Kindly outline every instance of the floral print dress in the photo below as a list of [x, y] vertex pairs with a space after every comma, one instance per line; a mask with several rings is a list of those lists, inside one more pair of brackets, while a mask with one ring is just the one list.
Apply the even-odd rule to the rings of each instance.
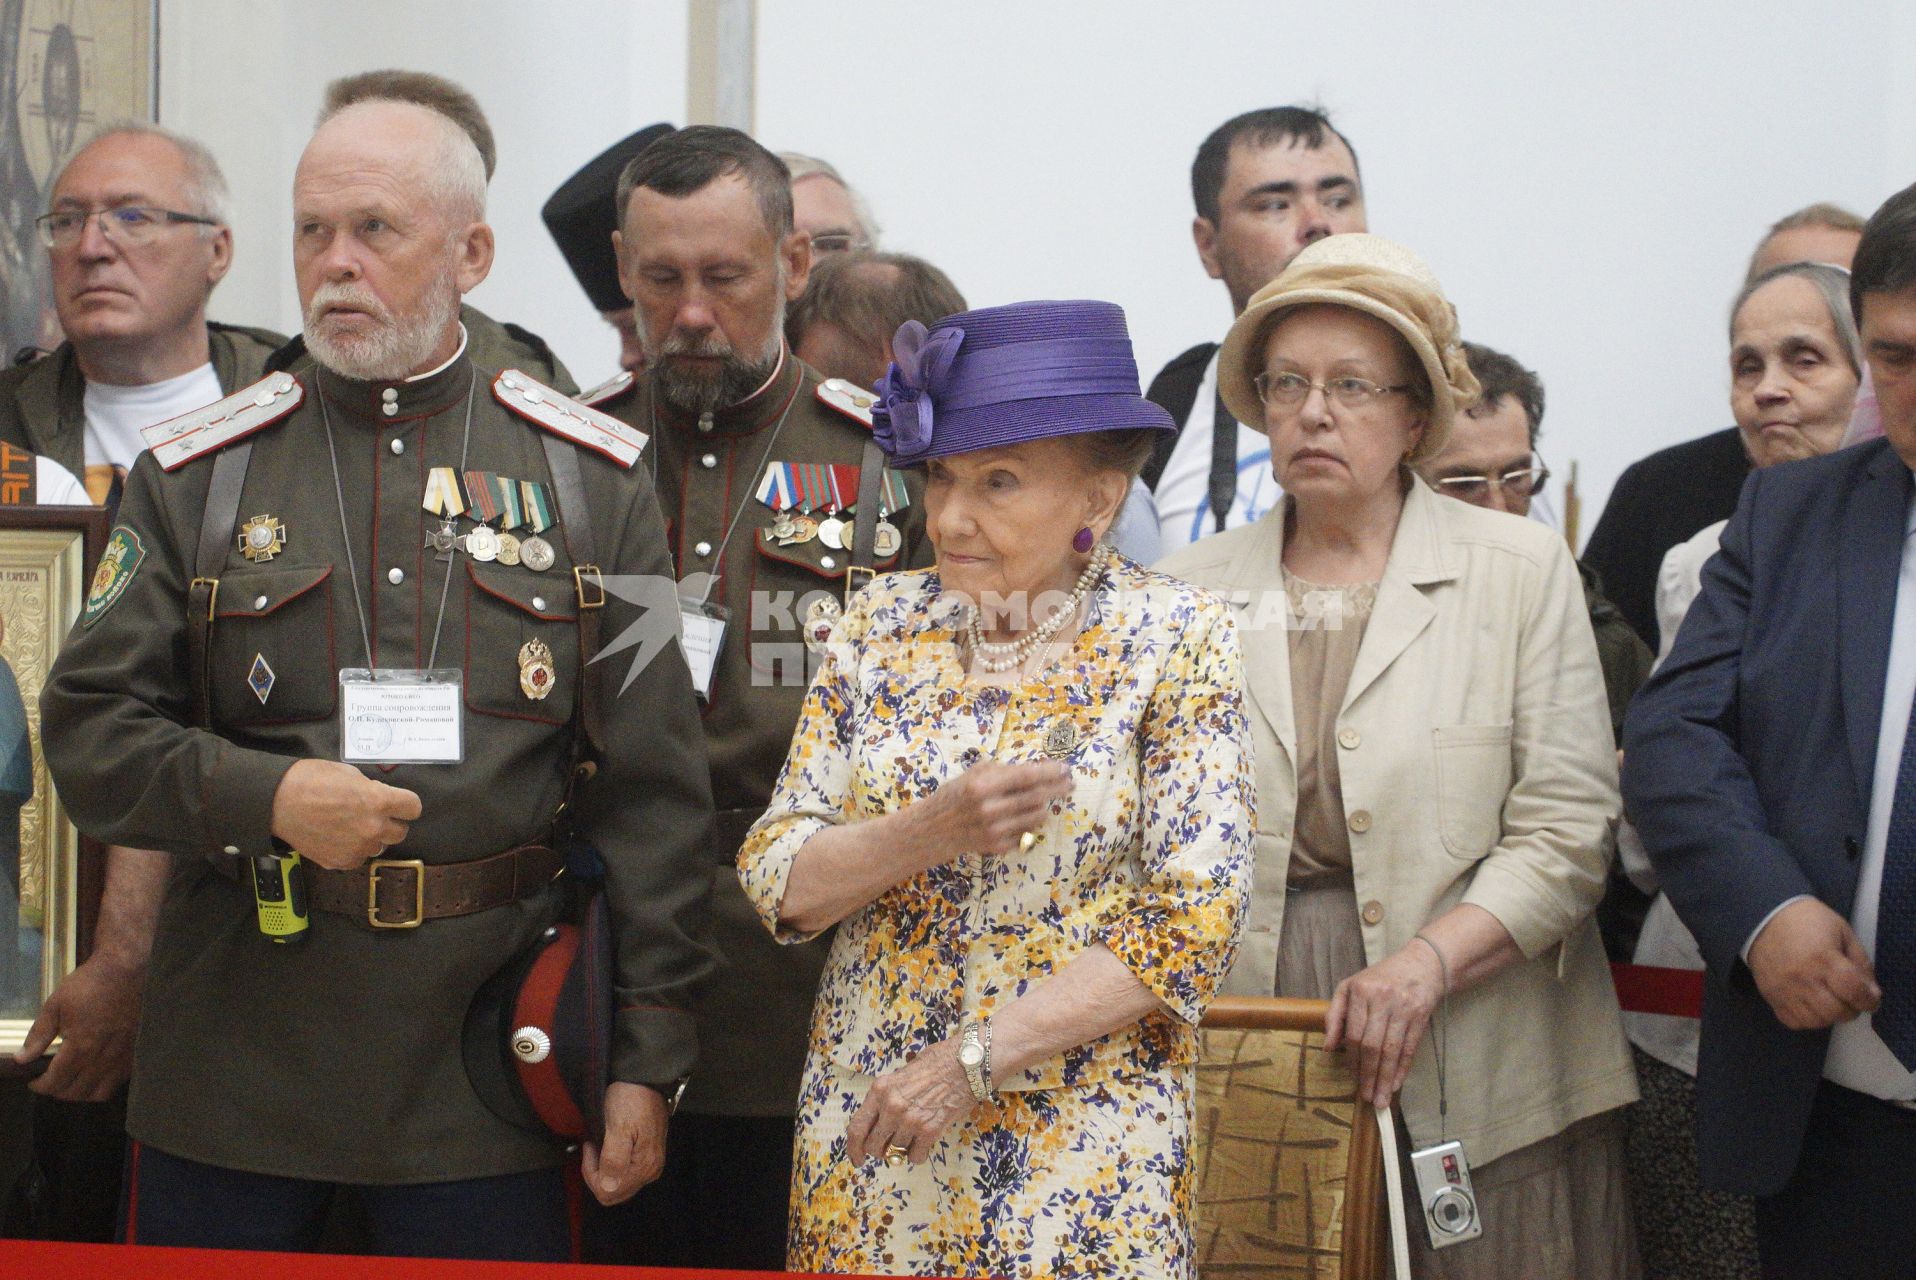
[[[1076, 781], [1028, 853], [963, 857], [905, 880], [840, 923], [819, 992], [799, 1110], [788, 1266], [799, 1272], [1027, 1277], [1191, 1277], [1189, 1148], [1197, 1021], [1231, 965], [1250, 886], [1255, 789], [1234, 620], [1222, 600], [1116, 557], [1094, 592], [1085, 627], [1054, 664], [1016, 689], [970, 683], [956, 660], [958, 610], [933, 571], [884, 576], [856, 597], [833, 633], [772, 802], [739, 851], [741, 882], [763, 918], [782, 941], [803, 940], [777, 920], [789, 873], [802, 845], [823, 827], [896, 812], [977, 763], [1069, 759]], [[845, 1156], [845, 1131], [873, 1079], [959, 1032], [963, 1018], [991, 1015], [1094, 944], [1106, 946], [1168, 1009], [996, 1082], [997, 1094], [947, 1131], [925, 1164], [853, 1166]]]

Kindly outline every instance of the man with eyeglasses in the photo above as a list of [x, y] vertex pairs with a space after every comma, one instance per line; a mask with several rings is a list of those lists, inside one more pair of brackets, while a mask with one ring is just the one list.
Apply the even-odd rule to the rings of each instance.
[[259, 378], [268, 355], [284, 340], [279, 334], [207, 321], [207, 300], [232, 263], [233, 243], [225, 212], [228, 190], [216, 161], [200, 144], [151, 125], [121, 125], [105, 131], [76, 152], [53, 182], [48, 211], [36, 224], [49, 255], [54, 306], [66, 341], [43, 359], [0, 374], [0, 440], [46, 456], [83, 478], [92, 501], [116, 508], [125, 476], [144, 446], [140, 429], [208, 404]]
[[837, 169], [825, 160], [795, 152], [780, 152], [779, 157], [790, 169], [795, 228], [810, 237], [813, 255], [877, 249], [880, 229], [863, 195], [849, 185]]
[[[1456, 416], [1447, 445], [1418, 466], [1419, 475], [1439, 493], [1488, 509], [1527, 518], [1533, 498], [1543, 491], [1550, 474], [1535, 446], [1544, 409], [1544, 388], [1537, 375], [1506, 354], [1476, 343], [1464, 342], [1466, 357], [1483, 390], [1476, 405]], [[1618, 609], [1604, 596], [1595, 570], [1579, 564], [1608, 697], [1613, 730], [1621, 741], [1623, 719], [1631, 698], [1648, 678], [1655, 658]], [[1614, 959], [1630, 960], [1649, 900], [1622, 875], [1620, 865], [1612, 869], [1609, 887], [1596, 915], [1608, 951]]]
[[[260, 378], [266, 358], [285, 340], [277, 333], [208, 321], [207, 301], [233, 261], [226, 184], [215, 159], [199, 143], [151, 125], [131, 124], [107, 129], [76, 151], [52, 182], [48, 210], [36, 225], [49, 256], [53, 301], [65, 340], [51, 354], [0, 373], [0, 443], [35, 452], [85, 480], [83, 499], [117, 509], [126, 475], [145, 446], [140, 428], [192, 411]], [[108, 851], [105, 888], [92, 953], [44, 1002], [19, 1057], [31, 1063], [59, 1037], [62, 1048], [38, 1080], [32, 1125], [54, 1229], [67, 1238], [109, 1239], [119, 1188], [125, 1094], [149, 951], [168, 867], [165, 855], [116, 846]], [[52, 485], [40, 484], [39, 502], [56, 501]]]

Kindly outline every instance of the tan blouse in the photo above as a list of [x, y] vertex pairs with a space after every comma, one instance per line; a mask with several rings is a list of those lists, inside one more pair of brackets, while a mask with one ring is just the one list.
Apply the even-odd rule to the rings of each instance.
[[1377, 583], [1322, 586], [1283, 570], [1283, 578], [1294, 621], [1288, 632], [1296, 736], [1297, 804], [1293, 847], [1288, 869], [1287, 885], [1297, 889], [1351, 883], [1352, 858], [1338, 763], [1337, 720], [1364, 633], [1376, 599]]

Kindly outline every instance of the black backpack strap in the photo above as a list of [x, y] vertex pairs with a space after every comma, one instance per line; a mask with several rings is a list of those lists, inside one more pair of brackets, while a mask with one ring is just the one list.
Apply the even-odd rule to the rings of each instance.
[[212, 727], [211, 697], [210, 646], [220, 577], [234, 533], [252, 447], [251, 439], [244, 439], [219, 452], [214, 459], [212, 476], [203, 509], [201, 528], [195, 552], [187, 604], [189, 671], [194, 687], [195, 723], [202, 728]]

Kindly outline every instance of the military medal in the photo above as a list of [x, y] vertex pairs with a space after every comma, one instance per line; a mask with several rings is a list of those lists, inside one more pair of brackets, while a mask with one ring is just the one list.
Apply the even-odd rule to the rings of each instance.
[[803, 630], [804, 640], [808, 649], [815, 653], [823, 653], [841, 613], [840, 605], [835, 597], [823, 596], [808, 605]]
[[443, 562], [450, 562], [453, 551], [459, 542], [451, 519], [445, 519], [437, 529], [428, 532], [424, 546], [434, 551], [437, 559]]
[[818, 522], [818, 538], [828, 548], [841, 551], [848, 549], [843, 537], [848, 524], [837, 515], [845, 506], [841, 481], [841, 467], [834, 465], [826, 466], [825, 474], [830, 496], [830, 504], [827, 518]]
[[260, 704], [264, 706], [276, 681], [276, 675], [261, 653], [256, 653], [255, 660], [249, 672], [247, 679], [248, 686], [257, 698]]
[[523, 644], [518, 654], [519, 681], [522, 692], [530, 700], [538, 701], [548, 697], [556, 678], [551, 650], [542, 640], [535, 638]]
[[790, 508], [793, 504], [792, 479], [788, 464], [775, 462], [769, 464], [754, 491], [754, 496], [774, 513], [775, 518], [768, 532], [781, 545], [789, 545], [795, 532]]
[[238, 534], [239, 547], [248, 561], [255, 562], [269, 561], [284, 549], [286, 539], [285, 531], [278, 518], [267, 515], [260, 515], [247, 520], [241, 527]]
[[498, 558], [500, 547], [499, 535], [489, 526], [480, 524], [465, 536], [465, 550], [475, 561], [490, 562]]
[[465, 513], [466, 505], [460, 493], [456, 470], [451, 467], [435, 467], [430, 470], [422, 506], [429, 513], [450, 519]]
[[1074, 751], [1077, 744], [1077, 732], [1075, 723], [1067, 720], [1061, 720], [1052, 724], [1047, 732], [1044, 745], [1044, 752], [1047, 757], [1056, 760], [1067, 759]]
[[884, 519], [880, 519], [875, 527], [874, 550], [877, 559], [888, 559], [897, 554], [902, 546], [902, 535], [896, 526]]
[[770, 529], [772, 536], [778, 540], [781, 545], [788, 545], [794, 538], [795, 528], [791, 514], [787, 512], [780, 512]]
[[508, 566], [518, 566], [521, 561], [521, 543], [518, 537], [510, 533], [501, 532], [498, 536], [498, 563]]
[[818, 536], [819, 524], [810, 515], [801, 514], [791, 517], [792, 532], [789, 538], [781, 539], [781, 545], [800, 544], [812, 541]]
[[522, 565], [536, 572], [544, 572], [552, 567], [556, 559], [553, 547], [542, 537], [536, 535], [521, 541], [519, 554]]

